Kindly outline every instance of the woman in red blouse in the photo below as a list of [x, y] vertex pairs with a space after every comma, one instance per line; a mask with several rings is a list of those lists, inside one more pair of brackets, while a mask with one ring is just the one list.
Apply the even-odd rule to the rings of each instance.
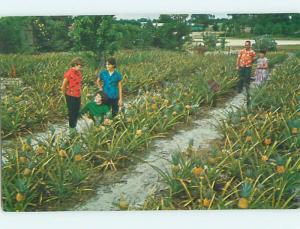
[[76, 58], [71, 61], [71, 68], [66, 71], [64, 75], [64, 79], [62, 84], [61, 89], [66, 98], [67, 107], [68, 109], [69, 123], [69, 127], [73, 129], [70, 129], [75, 132], [80, 109], [81, 94], [82, 76], [81, 69], [83, 65], [83, 62], [81, 58]]

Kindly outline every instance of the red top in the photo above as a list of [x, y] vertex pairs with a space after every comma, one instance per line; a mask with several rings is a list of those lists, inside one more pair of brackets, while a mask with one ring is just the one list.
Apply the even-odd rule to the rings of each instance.
[[251, 66], [253, 61], [253, 57], [257, 56], [256, 55], [256, 53], [252, 50], [251, 49], [249, 50], [244, 49], [240, 51], [239, 54], [240, 61], [239, 64], [241, 67], [249, 67]]
[[65, 71], [64, 78], [66, 78], [68, 80], [69, 84], [68, 83], [66, 94], [70, 96], [76, 97], [80, 97], [81, 95], [81, 86], [82, 76], [81, 72], [76, 70], [72, 68], [70, 68], [66, 73]]

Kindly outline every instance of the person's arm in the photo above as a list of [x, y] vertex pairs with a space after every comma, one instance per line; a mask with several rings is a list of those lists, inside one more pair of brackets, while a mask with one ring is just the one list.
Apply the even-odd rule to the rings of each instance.
[[239, 70], [240, 62], [240, 56], [241, 58], [240, 52], [239, 52], [236, 62], [236, 70]]
[[268, 64], [268, 60], [266, 59], [263, 65], [264, 70], [265, 69], [268, 69], [269, 68]]
[[96, 83], [100, 91], [104, 90], [103, 89], [101, 80], [98, 78], [97, 77]]
[[110, 125], [112, 121], [112, 117], [109, 117], [110, 109], [111, 108], [107, 105], [103, 104], [102, 109], [101, 115], [102, 121], [104, 125]]
[[122, 82], [120, 81], [118, 82], [119, 96], [119, 102], [118, 100], [119, 106], [121, 106], [123, 105], [123, 101], [122, 88]]
[[96, 78], [96, 83], [100, 91], [104, 90], [103, 89], [103, 87], [101, 77], [101, 71], [97, 76], [96, 74], [97, 80]]
[[65, 78], [64, 78], [61, 88], [62, 93], [65, 94], [65, 93], [67, 89], [68, 80]]
[[252, 63], [253, 63], [257, 60], [256, 55], [256, 54], [253, 50], [252, 59]]

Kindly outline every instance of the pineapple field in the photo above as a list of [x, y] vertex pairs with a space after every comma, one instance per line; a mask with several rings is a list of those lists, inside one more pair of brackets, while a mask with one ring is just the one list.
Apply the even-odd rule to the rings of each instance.
[[[165, 51], [153, 49], [144, 51], [120, 51], [116, 53], [118, 68], [123, 78], [125, 108], [110, 122], [99, 126], [93, 125], [83, 132], [70, 139], [63, 131], [59, 133], [48, 127], [52, 124], [67, 122], [67, 112], [64, 98], [59, 89], [65, 72], [71, 59], [78, 55], [84, 59], [82, 104], [86, 104], [96, 90], [94, 65], [91, 52], [67, 53], [52, 53], [36, 55], [0, 55], [2, 89], [1, 104], [2, 172], [2, 202], [5, 211], [43, 211], [72, 209], [81, 197], [83, 201], [95, 195], [98, 183], [108, 176], [115, 176], [138, 164], [151, 149], [155, 140], [169, 137], [182, 128], [192, 128], [192, 120], [203, 118], [213, 108], [236, 96], [234, 90], [237, 80], [237, 73], [234, 68], [236, 56], [221, 54], [204, 56], [182, 52]], [[223, 138], [213, 141], [208, 149], [197, 149], [191, 143], [185, 152], [173, 152], [169, 169], [153, 166], [151, 168], [165, 184], [165, 189], [148, 197], [142, 209], [221, 209], [244, 208], [297, 208], [299, 193], [299, 141], [300, 115], [299, 59], [278, 52], [268, 54], [273, 69], [271, 80], [261, 87], [251, 90], [250, 105], [228, 113], [228, 118], [219, 123], [217, 127]], [[217, 91], [212, 90], [208, 83], [211, 79], [217, 81], [220, 87]], [[125, 196], [120, 199], [119, 209], [128, 209]], [[35, 134], [42, 131], [47, 131], [46, 137], [40, 138]]]

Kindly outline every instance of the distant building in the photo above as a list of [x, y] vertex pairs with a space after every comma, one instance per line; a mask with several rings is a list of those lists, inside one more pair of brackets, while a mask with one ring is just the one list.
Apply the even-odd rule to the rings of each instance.
[[191, 31], [194, 32], [201, 32], [205, 30], [205, 26], [202, 24], [193, 24], [192, 22], [191, 27]]
[[155, 23], [154, 21], [153, 26], [156, 27], [160, 27], [164, 25], [164, 23]]

